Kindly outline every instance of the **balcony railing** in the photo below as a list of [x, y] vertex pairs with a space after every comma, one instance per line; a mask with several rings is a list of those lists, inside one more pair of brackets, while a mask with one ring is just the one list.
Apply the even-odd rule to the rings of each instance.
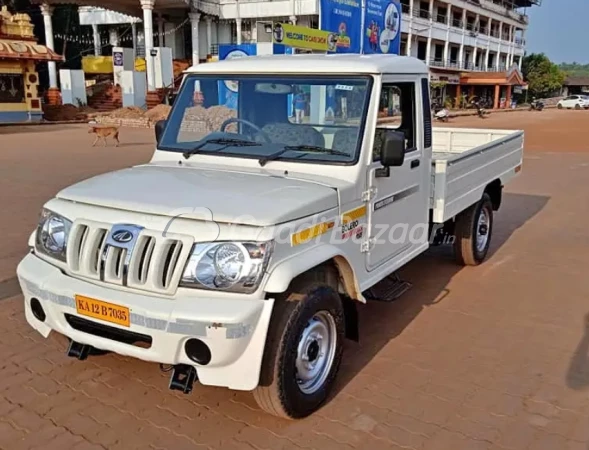
[[415, 8], [413, 11], [413, 16], [424, 19], [428, 19], [429, 20], [431, 16], [428, 9], [421, 9]]
[[[449, 18], [447, 14], [436, 14], [432, 16], [427, 9], [415, 8], [411, 10], [408, 4], [402, 4], [402, 9], [404, 14], [409, 14], [417, 18], [428, 20], [433, 19], [434, 22], [445, 25], [448, 24], [448, 20], [450, 20], [450, 26], [454, 28], [465, 29], [470, 32], [471, 36], [478, 35], [482, 35], [489, 36], [500, 39], [504, 41], [510, 41], [509, 35], [509, 31], [501, 30], [493, 28], [489, 29], [487, 25], [483, 26], [477, 25], [477, 22], [464, 22], [459, 18], [453, 17]], [[525, 46], [525, 41], [520, 38], [515, 38], [514, 41], [517, 46]]]
[[469, 71], [492, 72], [502, 72], [507, 70], [505, 64], [500, 64], [498, 68], [496, 67], [494, 63], [491, 65], [480, 65], [470, 62], [465, 61], [461, 63], [457, 60], [453, 59], [444, 60], [443, 58], [432, 58], [429, 62], [429, 67], [439, 68], [459, 70]]
[[438, 14], [436, 17], [436, 22], [439, 23], [443, 24], [447, 24], [448, 16], [446, 15]]

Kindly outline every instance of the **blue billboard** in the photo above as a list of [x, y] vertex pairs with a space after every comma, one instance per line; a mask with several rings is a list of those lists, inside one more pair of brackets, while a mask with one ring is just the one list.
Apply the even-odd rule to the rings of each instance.
[[[223, 44], [219, 46], [219, 60], [227, 60], [250, 56], [257, 55], [257, 48], [255, 44]], [[238, 93], [238, 86], [237, 82], [227, 80], [228, 81], [221, 82], [220, 80], [218, 88], [219, 104], [231, 109], [237, 109]]]
[[334, 33], [337, 37], [336, 53], [395, 54], [400, 54], [401, 32], [401, 9], [400, 0], [365, 0], [365, 5], [361, 4], [362, 0], [320, 0], [320, 29]]
[[362, 18], [362, 13], [361, 0], [320, 0], [320, 29], [337, 34], [336, 53], [361, 53], [362, 26], [361, 22]]
[[399, 0], [366, 0], [366, 6], [364, 18], [363, 49], [363, 53], [370, 54], [378, 53], [385, 54], [400, 54], [401, 32], [401, 6]]
[[[219, 44], [219, 60], [227, 60], [257, 55], [257, 44]], [[231, 109], [238, 110], [238, 82], [226, 80], [228, 81], [218, 82], [218, 104]], [[294, 49], [280, 44], [273, 44], [272, 50], [274, 54], [292, 54]], [[292, 105], [293, 96], [292, 94], [287, 97], [287, 110], [289, 116], [293, 116]]]

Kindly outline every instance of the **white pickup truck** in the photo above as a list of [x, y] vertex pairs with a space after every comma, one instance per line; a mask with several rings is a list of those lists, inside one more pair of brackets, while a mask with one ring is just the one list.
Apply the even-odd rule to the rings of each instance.
[[158, 363], [171, 373], [169, 388], [190, 392], [195, 383], [252, 391], [260, 407], [273, 415], [299, 419], [314, 412], [326, 399], [338, 372], [345, 338], [358, 339], [357, 306], [371, 300], [392, 301], [410, 286], [394, 275], [398, 269], [434, 244], [453, 242], [459, 264], [477, 265], [486, 258], [493, 228], [493, 212], [500, 208], [503, 186], [522, 170], [523, 132], [485, 129], [432, 129], [427, 66], [415, 58], [380, 55], [291, 55], [250, 57], [201, 65], [188, 70], [168, 120], [156, 126], [157, 147], [149, 163], [101, 175], [65, 188], [44, 205], [38, 226], [29, 241], [30, 252], [17, 267], [28, 323], [46, 337], [53, 331], [69, 337], [68, 355], [81, 359], [108, 351]]

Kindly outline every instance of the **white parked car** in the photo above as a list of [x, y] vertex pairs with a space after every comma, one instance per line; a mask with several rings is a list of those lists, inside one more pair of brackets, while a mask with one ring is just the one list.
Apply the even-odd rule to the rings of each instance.
[[[45, 204], [36, 230], [29, 239], [30, 252], [17, 267], [28, 323], [46, 338], [52, 331], [69, 337], [68, 356], [82, 360], [108, 351], [164, 365], [171, 373], [169, 388], [189, 393], [194, 383], [251, 391], [262, 409], [277, 416], [299, 418], [311, 414], [325, 401], [335, 381], [342, 358], [345, 338], [358, 340], [358, 308], [368, 301], [393, 301], [411, 286], [392, 274], [434, 244], [453, 243], [459, 265], [479, 265], [487, 256], [493, 230], [493, 213], [501, 206], [503, 186], [522, 171], [523, 132], [511, 130], [432, 128], [428, 67], [416, 58], [385, 55], [276, 55], [250, 57], [199, 65], [188, 71], [168, 119], [156, 127], [157, 145], [151, 161], [141, 165], [101, 175], [66, 188]], [[292, 102], [300, 94], [309, 113], [300, 124], [293, 118]], [[393, 122], [379, 119], [382, 104], [400, 105]], [[337, 107], [345, 98], [346, 112]], [[365, 323], [365, 328], [387, 325]], [[482, 276], [474, 269], [469, 276]]]
[[571, 95], [559, 101], [556, 108], [561, 109], [565, 108], [568, 109], [578, 109], [576, 110], [585, 109], [589, 109], [589, 96], [583, 95]]

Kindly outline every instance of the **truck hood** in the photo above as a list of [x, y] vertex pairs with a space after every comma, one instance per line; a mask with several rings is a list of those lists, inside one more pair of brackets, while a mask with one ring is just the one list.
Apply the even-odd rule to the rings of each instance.
[[336, 189], [311, 182], [263, 174], [254, 174], [193, 168], [180, 168], [144, 165], [121, 170], [97, 176], [67, 187], [58, 193], [57, 197], [65, 200], [111, 208], [157, 215], [202, 218], [204, 210], [208, 209], [214, 222], [233, 223], [257, 226], [270, 226], [294, 220], [337, 207], [338, 197]]

